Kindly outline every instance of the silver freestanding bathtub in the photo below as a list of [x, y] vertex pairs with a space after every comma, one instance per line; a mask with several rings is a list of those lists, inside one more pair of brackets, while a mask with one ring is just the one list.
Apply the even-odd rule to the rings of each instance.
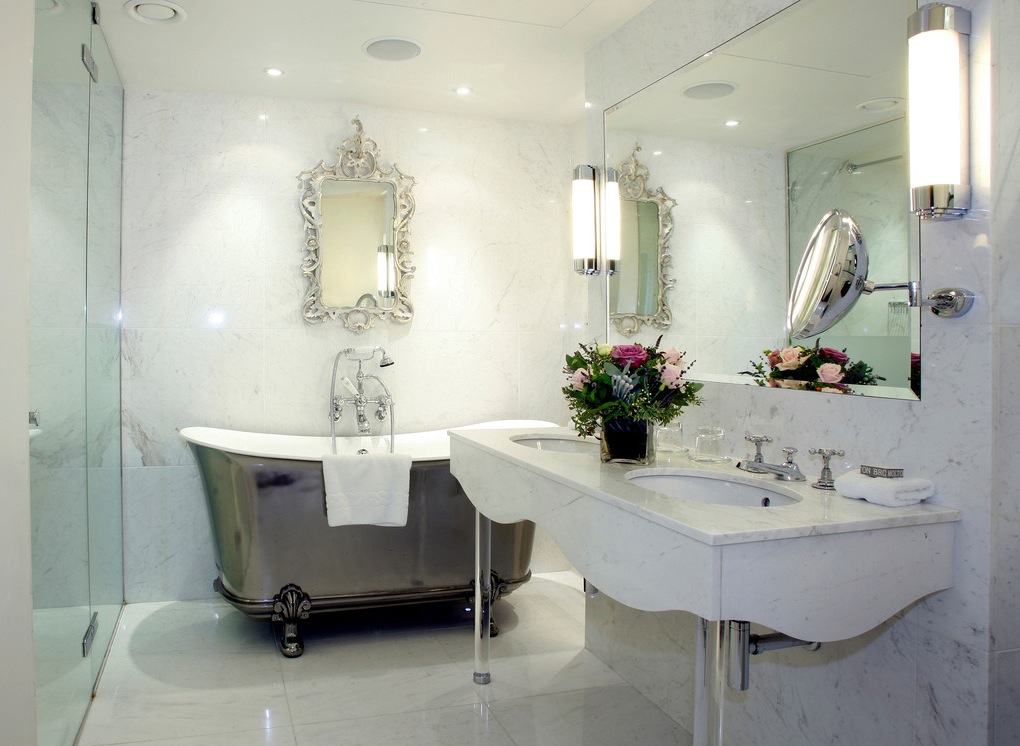
[[[449, 469], [449, 446], [446, 431], [396, 435], [395, 451], [412, 455], [407, 526], [397, 528], [368, 525], [328, 527], [320, 456], [331, 451], [329, 437], [271, 435], [202, 427], [181, 429], [196, 458], [206, 494], [216, 546], [218, 574], [213, 588], [248, 617], [282, 622], [281, 650], [286, 657], [298, 657], [304, 650], [296, 625], [311, 614], [336, 610], [474, 598], [474, 509]], [[494, 596], [505, 595], [529, 579], [534, 523], [493, 524], [492, 559]], [[389, 452], [389, 437], [360, 436], [337, 439], [337, 453]], [[548, 426], [552, 423], [510, 421], [489, 423], [478, 427]]]

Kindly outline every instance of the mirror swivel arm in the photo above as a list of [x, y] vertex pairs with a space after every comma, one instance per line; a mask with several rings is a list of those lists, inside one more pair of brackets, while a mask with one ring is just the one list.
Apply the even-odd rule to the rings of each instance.
[[862, 293], [869, 294], [877, 290], [897, 290], [906, 289], [908, 293], [908, 306], [913, 307], [929, 307], [936, 316], [951, 318], [966, 314], [972, 307], [975, 295], [970, 291], [962, 288], [940, 288], [929, 294], [926, 298], [921, 298], [920, 285], [918, 280], [908, 281], [910, 282], [878, 284], [866, 280], [862, 289]]

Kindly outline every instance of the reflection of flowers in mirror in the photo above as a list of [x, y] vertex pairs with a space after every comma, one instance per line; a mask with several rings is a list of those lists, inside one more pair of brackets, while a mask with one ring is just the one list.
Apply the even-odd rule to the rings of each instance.
[[873, 385], [884, 378], [875, 374], [870, 365], [863, 361], [852, 362], [844, 350], [820, 346], [819, 339], [814, 348], [795, 346], [771, 350], [767, 349], [762, 352], [763, 360], [751, 361], [752, 369], [740, 372], [752, 377], [758, 385], [782, 388], [791, 388], [836, 393], [853, 393], [851, 385]]

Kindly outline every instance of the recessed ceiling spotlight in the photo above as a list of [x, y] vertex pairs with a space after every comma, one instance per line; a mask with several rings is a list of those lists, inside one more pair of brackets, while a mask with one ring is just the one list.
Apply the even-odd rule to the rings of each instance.
[[902, 106], [904, 102], [903, 98], [893, 97], [884, 97], [865, 101], [857, 105], [857, 109], [870, 112], [885, 112]]
[[472, 93], [471, 87], [461, 86], [454, 89], [454, 92], [458, 95], [464, 96], [468, 95]]
[[724, 123], [726, 127], [736, 127], [740, 125], [740, 121], [738, 120], [729, 120]]
[[283, 71], [278, 68], [274, 68], [266, 68], [264, 72], [271, 77], [279, 77], [283, 75]]
[[181, 6], [169, 0], [128, 0], [124, 7], [126, 13], [132, 18], [143, 23], [156, 24], [174, 24], [182, 22], [187, 18], [187, 13]]
[[720, 98], [730, 95], [737, 89], [737, 84], [725, 81], [707, 81], [705, 82], [697, 83], [684, 88], [682, 92], [685, 97], [701, 100], [706, 100]]
[[380, 37], [368, 41], [363, 44], [362, 49], [366, 54], [377, 59], [389, 61], [399, 61], [411, 59], [421, 54], [423, 48], [420, 42], [413, 39], [401, 37]]

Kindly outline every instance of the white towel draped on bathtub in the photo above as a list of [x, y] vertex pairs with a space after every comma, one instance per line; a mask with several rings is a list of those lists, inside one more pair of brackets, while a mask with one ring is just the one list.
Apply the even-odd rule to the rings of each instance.
[[407, 522], [411, 456], [404, 454], [387, 454], [341, 455], [328, 454], [321, 457], [326, 495], [327, 522], [329, 526], [354, 525], [405, 526]]

